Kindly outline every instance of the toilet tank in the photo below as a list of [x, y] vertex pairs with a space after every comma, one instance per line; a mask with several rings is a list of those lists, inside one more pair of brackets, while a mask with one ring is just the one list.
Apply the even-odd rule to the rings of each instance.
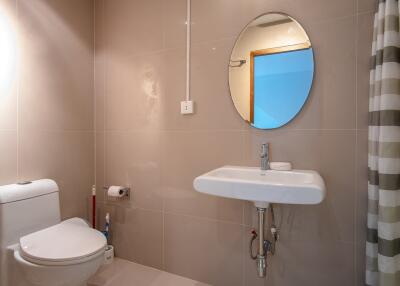
[[0, 251], [9, 246], [18, 243], [20, 237], [25, 235], [56, 224], [60, 222], [59, 189], [55, 181], [48, 179], [42, 179], [22, 184], [15, 184], [0, 186]]

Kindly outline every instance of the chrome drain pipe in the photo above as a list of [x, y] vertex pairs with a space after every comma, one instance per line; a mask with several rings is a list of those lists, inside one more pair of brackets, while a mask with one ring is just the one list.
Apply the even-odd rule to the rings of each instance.
[[258, 225], [259, 231], [258, 236], [259, 242], [257, 258], [256, 257], [258, 276], [261, 277], [265, 277], [266, 275], [266, 253], [264, 237], [264, 220], [266, 209], [267, 208], [258, 208], [257, 206], [258, 220]]
[[[254, 228], [251, 233], [252, 236], [250, 240], [249, 247], [249, 252], [251, 259], [256, 260], [257, 270], [259, 277], [265, 277], [267, 268], [267, 255], [274, 255], [277, 242], [279, 238], [279, 231], [275, 224], [275, 219], [274, 212], [272, 204], [258, 204], [256, 206], [258, 217], [258, 233]], [[269, 208], [271, 211], [271, 230], [272, 240], [265, 239], [264, 224], [265, 226], [265, 216]], [[256, 254], [253, 254], [253, 244], [258, 237], [258, 249]]]

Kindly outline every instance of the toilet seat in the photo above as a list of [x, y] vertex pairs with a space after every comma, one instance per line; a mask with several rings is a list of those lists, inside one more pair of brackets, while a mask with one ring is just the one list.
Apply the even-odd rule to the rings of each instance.
[[99, 255], [102, 255], [107, 244], [104, 235], [98, 231], [89, 227], [84, 220], [78, 218], [74, 218], [62, 222], [56, 225], [50, 227], [30, 234], [20, 238], [20, 251], [22, 258], [32, 263], [45, 266], [58, 265], [65, 265], [78, 264], [90, 260]]

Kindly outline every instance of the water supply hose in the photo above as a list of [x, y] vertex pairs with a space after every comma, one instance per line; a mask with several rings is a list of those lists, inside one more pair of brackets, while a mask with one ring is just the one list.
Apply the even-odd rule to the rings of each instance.
[[257, 233], [254, 229], [251, 231], [252, 237], [250, 241], [249, 250], [250, 256], [254, 261], [257, 257], [257, 254], [253, 255], [253, 243], [256, 239], [258, 235], [257, 234]]

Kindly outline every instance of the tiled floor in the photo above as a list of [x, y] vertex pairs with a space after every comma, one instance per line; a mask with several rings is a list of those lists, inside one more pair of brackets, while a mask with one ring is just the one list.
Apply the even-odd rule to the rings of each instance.
[[169, 273], [118, 258], [115, 258], [113, 263], [110, 265], [103, 266], [94, 277], [90, 279], [87, 286], [210, 286], [210, 285], [198, 282], [193, 280]]

